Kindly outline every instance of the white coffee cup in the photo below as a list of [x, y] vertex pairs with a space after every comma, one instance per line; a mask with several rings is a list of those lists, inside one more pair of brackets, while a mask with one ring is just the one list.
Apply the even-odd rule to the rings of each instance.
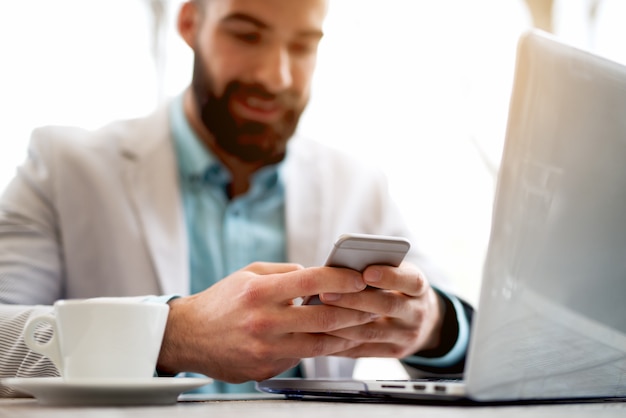
[[[154, 374], [170, 307], [166, 304], [139, 301], [127, 298], [95, 298], [80, 300], [59, 300], [54, 305], [54, 313], [37, 316], [27, 322], [24, 332], [25, 343], [34, 351], [44, 355], [51, 359], [64, 379], [133, 379], [150, 378]], [[52, 336], [47, 342], [39, 342], [36, 337], [37, 330], [48, 324], [52, 329]]]

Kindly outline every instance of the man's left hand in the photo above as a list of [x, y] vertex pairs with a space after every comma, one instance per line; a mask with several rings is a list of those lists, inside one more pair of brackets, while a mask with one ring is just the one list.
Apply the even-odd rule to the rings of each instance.
[[404, 263], [399, 267], [377, 265], [368, 267], [363, 273], [364, 280], [369, 286], [366, 290], [354, 293], [326, 293], [319, 296], [324, 304], [374, 313], [381, 316], [376, 320], [366, 324], [329, 332], [329, 334], [347, 339], [362, 342], [358, 346], [333, 355], [352, 357], [387, 357], [402, 358], [424, 350], [436, 349], [440, 342], [440, 336], [444, 313], [444, 303], [420, 270], [414, 264]]

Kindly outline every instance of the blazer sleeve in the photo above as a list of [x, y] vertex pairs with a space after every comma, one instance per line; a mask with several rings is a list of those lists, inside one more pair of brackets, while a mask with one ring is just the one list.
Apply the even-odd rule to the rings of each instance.
[[[9, 184], [0, 199], [0, 377], [58, 376], [58, 371], [49, 359], [28, 349], [23, 340], [22, 332], [25, 324], [31, 316], [49, 312], [53, 309], [49, 305], [61, 295], [62, 256], [58, 242], [59, 238], [55, 223], [55, 211], [51, 204], [52, 182], [50, 168], [44, 161], [42, 154], [48, 144], [34, 133], [26, 162], [18, 168], [16, 176]], [[8, 387], [0, 385], [0, 397], [17, 396], [21, 394]], [[42, 329], [41, 335], [44, 339], [50, 330]]]
[[0, 303], [29, 305], [40, 304], [51, 304], [62, 296], [63, 257], [57, 219], [58, 213], [54, 206], [54, 168], [52, 163], [53, 145], [40, 130], [35, 130], [28, 151], [28, 158], [18, 169], [15, 177], [8, 185], [0, 199]]

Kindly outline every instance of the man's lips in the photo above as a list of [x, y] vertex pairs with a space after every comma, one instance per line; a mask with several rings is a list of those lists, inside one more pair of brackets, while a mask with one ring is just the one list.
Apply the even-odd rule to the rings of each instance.
[[232, 110], [239, 118], [265, 123], [272, 123], [281, 118], [285, 111], [284, 107], [280, 101], [276, 99], [269, 99], [257, 96], [247, 95], [240, 97], [233, 97], [232, 102]]

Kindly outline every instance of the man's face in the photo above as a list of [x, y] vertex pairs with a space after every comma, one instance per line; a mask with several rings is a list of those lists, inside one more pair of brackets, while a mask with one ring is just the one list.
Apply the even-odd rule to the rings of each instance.
[[199, 11], [200, 21], [193, 46], [195, 57], [192, 86], [201, 120], [212, 135], [218, 147], [245, 162], [269, 164], [281, 160], [284, 156], [287, 141], [293, 134], [309, 99], [312, 76], [316, 60], [318, 44], [322, 36], [322, 25], [327, 6], [324, 0], [205, 0]]

